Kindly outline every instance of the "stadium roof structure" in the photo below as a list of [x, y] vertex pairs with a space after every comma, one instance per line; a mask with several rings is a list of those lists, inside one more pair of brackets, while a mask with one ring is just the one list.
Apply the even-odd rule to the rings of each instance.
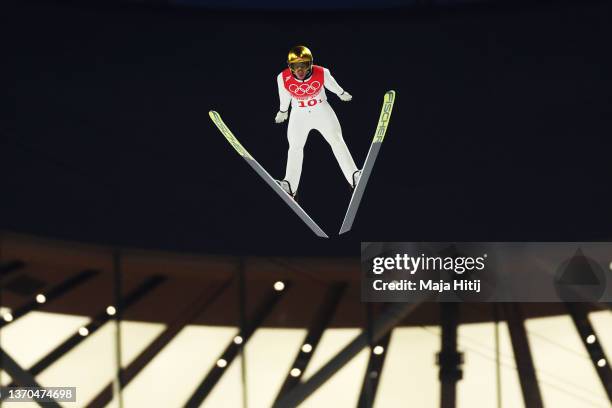
[[[139, 406], [180, 406], [325, 406], [394, 406], [408, 402], [418, 406], [494, 406], [500, 398], [506, 406], [606, 407], [611, 397], [608, 357], [612, 351], [612, 317], [607, 304], [493, 304], [481, 303], [365, 304], [360, 301], [359, 259], [210, 256], [106, 247], [3, 233], [0, 247], [3, 369], [2, 385], [77, 385], [79, 406]], [[119, 383], [115, 374], [119, 360], [122, 368]]]

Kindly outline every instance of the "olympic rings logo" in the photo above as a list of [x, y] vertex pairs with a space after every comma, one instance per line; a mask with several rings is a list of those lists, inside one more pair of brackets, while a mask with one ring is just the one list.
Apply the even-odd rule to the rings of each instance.
[[314, 81], [310, 84], [303, 83], [299, 85], [294, 84], [290, 84], [288, 88], [290, 92], [291, 92], [297, 96], [312, 95], [316, 93], [321, 87], [321, 83], [318, 81]]

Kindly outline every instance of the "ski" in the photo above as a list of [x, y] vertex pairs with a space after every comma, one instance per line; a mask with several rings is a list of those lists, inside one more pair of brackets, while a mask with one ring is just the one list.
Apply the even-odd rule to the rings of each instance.
[[354, 190], [339, 233], [340, 234], [347, 232], [351, 229], [366, 187], [367, 183], [372, 171], [386, 133], [395, 99], [395, 91], [392, 90], [385, 93], [383, 104], [376, 131], [363, 166], [360, 180]]
[[223, 121], [220, 115], [216, 111], [210, 110], [209, 116], [219, 130], [236, 151], [253, 169], [284, 201], [300, 218], [317, 236], [324, 238], [328, 238], [328, 236], [312, 219], [292, 197], [288, 194], [277, 184], [275, 180], [249, 153], [240, 143]]

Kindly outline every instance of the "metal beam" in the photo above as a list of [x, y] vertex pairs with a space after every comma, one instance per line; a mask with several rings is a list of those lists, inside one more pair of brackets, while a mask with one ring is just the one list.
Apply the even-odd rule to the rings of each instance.
[[[306, 344], [310, 346], [310, 351], [299, 350], [297, 355], [276, 398], [273, 406], [277, 406], [278, 401], [289, 391], [300, 383], [300, 377], [305, 371], [326, 328], [327, 328], [333, 317], [340, 301], [347, 287], [346, 283], [337, 282], [329, 286], [324, 297], [322, 302], [312, 320], [302, 346]], [[292, 376], [290, 371], [295, 368], [299, 369], [301, 373], [300, 376]]]
[[543, 408], [543, 404], [538, 382], [526, 332], [524, 325], [524, 318], [519, 304], [515, 303], [504, 303], [503, 306], [507, 321], [516, 362], [524, 401], [526, 408]]
[[[57, 298], [78, 286], [86, 282], [98, 274], [100, 272], [96, 270], [85, 270], [69, 278], [45, 292], [43, 292], [46, 298], [47, 303]], [[41, 304], [34, 299], [12, 312], [13, 319], [9, 322], [4, 321], [0, 321], [0, 329], [12, 323], [21, 317], [33, 310], [40, 308]]]
[[[365, 325], [365, 332], [370, 350], [370, 354], [372, 351], [374, 342], [373, 337], [373, 304], [368, 301], [365, 305], [366, 318]], [[359, 405], [361, 403], [361, 399], [365, 399], [366, 403], [370, 403], [373, 401], [371, 385], [370, 381], [365, 381], [362, 385], [362, 391], [360, 394], [360, 399], [358, 402]], [[366, 379], [368, 371], [366, 366], [366, 370], [364, 374]]]
[[495, 355], [496, 377], [496, 408], [502, 408], [502, 394], [501, 373], [500, 332], [500, 326], [499, 315], [500, 307], [498, 303], [493, 303], [492, 305], [493, 317], [495, 333]]
[[[240, 333], [246, 332], [247, 326], [247, 295], [245, 273], [245, 259], [241, 258], [239, 262], [239, 267], [237, 272], [239, 288], [238, 293], [239, 317], [239, 329]], [[240, 356], [241, 379], [242, 385], [242, 408], [248, 408], [248, 392], [247, 369], [246, 363], [245, 342], [238, 345], [238, 352]]]
[[[219, 358], [225, 360], [228, 368], [238, 354], [240, 347], [247, 343], [253, 333], [263, 322], [272, 311], [278, 302], [291, 286], [291, 282], [284, 282], [285, 286], [284, 290], [280, 292], [273, 289], [270, 290], [259, 304], [253, 315], [252, 319], [247, 322], [245, 331], [239, 333], [243, 340], [240, 346], [233, 341], [231, 341]], [[198, 386], [187, 402], [185, 406], [199, 406], [209, 394], [226, 371], [225, 367], [219, 367], [215, 364], [208, 372], [206, 376]]]
[[[282, 407], [296, 407], [306, 399], [362, 350], [369, 345], [367, 332], [363, 331], [358, 336], [335, 356], [332, 358], [307, 381], [296, 387], [290, 391], [278, 402], [277, 406]], [[376, 320], [373, 325], [372, 336], [372, 341], [376, 342], [380, 340], [394, 327], [417, 308], [421, 303], [395, 303], [387, 307]]]
[[457, 331], [459, 319], [459, 303], [444, 302], [439, 304], [442, 333], [441, 342], [441, 350], [437, 356], [437, 364], [440, 366], [439, 377], [441, 384], [441, 395], [440, 404], [441, 408], [455, 408], [456, 404], [456, 384], [462, 377], [461, 365], [463, 364], [463, 353], [458, 352], [457, 347]]
[[13, 261], [8, 261], [4, 263], [0, 264], [0, 279], [5, 279], [6, 277], [11, 275], [19, 270], [24, 268], [25, 264], [23, 261], [19, 260], [11, 260]]
[[[373, 406], [375, 399], [380, 378], [386, 357], [389, 343], [391, 335], [391, 331], [375, 344], [371, 351], [367, 368], [363, 379], [358, 408], [368, 408]], [[377, 345], [384, 349], [383, 354], [375, 354], [373, 351]]]
[[112, 383], [116, 395], [119, 408], [124, 408], [121, 378], [122, 351], [121, 328], [121, 322], [123, 314], [123, 308], [122, 288], [123, 284], [122, 280], [121, 259], [121, 252], [117, 248], [113, 253], [113, 257], [114, 303], [116, 311], [115, 315], [110, 319], [114, 321], [115, 331], [115, 375]]
[[[9, 355], [2, 349], [0, 347], [0, 355], [1, 367], [10, 375], [13, 380], [11, 387], [21, 386], [22, 387], [41, 387], [41, 385], [36, 382], [34, 375], [25, 370]], [[61, 405], [54, 401], [52, 402], [45, 402], [43, 406], [48, 406], [61, 408]], [[6, 396], [2, 397], [6, 399]]]
[[[577, 331], [591, 359], [595, 369], [602, 383], [603, 387], [606, 392], [610, 402], [612, 403], [612, 371], [610, 368], [610, 361], [606, 360], [606, 356], [593, 327], [589, 321], [587, 311], [584, 304], [578, 303], [572, 303], [566, 302], [565, 305], [568, 311], [571, 316]], [[597, 362], [603, 359], [604, 365], [600, 367]]]
[[[39, 374], [87, 338], [77, 333], [74, 334], [36, 363], [28, 370], [31, 375], [35, 376]], [[167, 279], [163, 276], [159, 275], [155, 275], [149, 278], [124, 298], [124, 309], [128, 308], [164, 281]], [[92, 320], [86, 327], [90, 335], [97, 330], [109, 320], [110, 316], [103, 310], [93, 317]], [[14, 385], [10, 383], [9, 387]]]
[[[195, 301], [178, 314], [180, 315], [136, 357], [126, 368], [122, 370], [120, 376], [121, 386], [125, 387], [144, 369], [183, 328], [192, 322], [216, 300], [228, 287], [232, 280], [228, 280], [222, 284], [217, 284], [207, 287]], [[113, 384], [111, 381], [87, 406], [87, 408], [101, 408], [106, 406], [113, 399]]]

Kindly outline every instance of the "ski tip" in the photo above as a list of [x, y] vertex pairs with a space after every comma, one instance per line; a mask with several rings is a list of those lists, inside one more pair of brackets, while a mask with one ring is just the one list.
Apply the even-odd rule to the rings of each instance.
[[214, 117], [219, 115], [218, 114], [217, 112], [213, 110], [209, 110], [209, 117], [212, 119], [216, 118]]
[[346, 227], [343, 225], [340, 230], [339, 233], [339, 235], [341, 235], [349, 231], [350, 231], [351, 228], [350, 227]]

